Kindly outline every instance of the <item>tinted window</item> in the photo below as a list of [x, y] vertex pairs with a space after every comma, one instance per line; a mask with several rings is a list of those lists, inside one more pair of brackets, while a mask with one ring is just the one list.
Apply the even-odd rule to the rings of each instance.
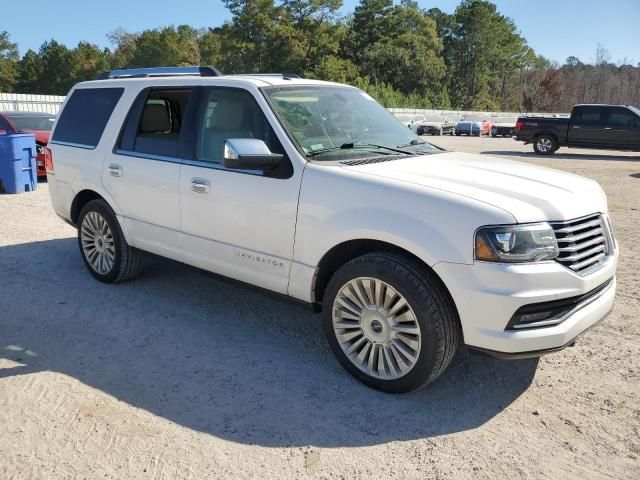
[[613, 127], [624, 128], [632, 128], [636, 126], [639, 118], [627, 109], [621, 108], [612, 108], [610, 110], [609, 117], [607, 122], [607, 126]]
[[74, 91], [61, 114], [52, 139], [53, 141], [73, 143], [94, 148], [99, 142], [105, 127], [114, 109], [124, 90], [120, 88], [97, 88], [95, 89], [79, 89]]
[[197, 160], [219, 163], [223, 162], [224, 140], [238, 138], [253, 138], [263, 140], [273, 153], [283, 153], [283, 150], [264, 114], [251, 94], [242, 90], [227, 88], [212, 88], [204, 91], [199, 110], [197, 129], [195, 154]]
[[189, 99], [191, 94], [191, 90], [179, 89], [181, 90], [152, 90], [148, 95], [138, 122], [133, 149], [137, 152], [173, 157], [178, 157], [180, 135], [184, 117]]
[[580, 107], [574, 116], [575, 116], [574, 122], [587, 125], [597, 125], [602, 123], [601, 116], [604, 110], [602, 108], [594, 107]]
[[51, 131], [56, 116], [50, 115], [8, 115], [9, 119], [17, 130], [44, 131]]

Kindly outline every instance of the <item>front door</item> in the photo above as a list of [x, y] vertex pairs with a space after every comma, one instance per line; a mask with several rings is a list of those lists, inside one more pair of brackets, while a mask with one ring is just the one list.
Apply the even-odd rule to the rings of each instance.
[[608, 138], [609, 147], [614, 148], [634, 150], [640, 148], [640, 117], [636, 115], [631, 111], [625, 108], [619, 107], [608, 107], [608, 115], [605, 124], [605, 128]]
[[[237, 88], [223, 87], [206, 87], [200, 93], [199, 106], [193, 131], [193, 160], [185, 160], [181, 166], [180, 185], [183, 261], [220, 274], [286, 294], [292, 257], [298, 198], [302, 173], [302, 166], [294, 167], [264, 112], [275, 122], [275, 118], [259, 93]], [[285, 154], [284, 162], [273, 171], [241, 171], [224, 168], [223, 153], [224, 140], [234, 138], [263, 139], [272, 152]]]
[[604, 123], [606, 112], [605, 108], [597, 106], [576, 106], [574, 109], [570, 122], [568, 133], [568, 146], [593, 147], [593, 148], [604, 147], [607, 143], [607, 136]]

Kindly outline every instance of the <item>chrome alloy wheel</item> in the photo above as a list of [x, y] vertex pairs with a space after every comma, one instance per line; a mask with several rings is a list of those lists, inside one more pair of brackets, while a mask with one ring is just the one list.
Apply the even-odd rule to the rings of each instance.
[[551, 151], [552, 147], [552, 141], [547, 137], [541, 137], [541, 138], [537, 140], [537, 146], [539, 151], [545, 153]]
[[107, 222], [102, 215], [94, 211], [91, 211], [84, 216], [81, 226], [81, 242], [83, 253], [93, 270], [99, 274], [104, 275], [111, 271], [113, 267], [115, 259], [115, 246], [113, 236], [109, 226]]
[[415, 365], [419, 357], [421, 345], [421, 332], [415, 313], [405, 298], [390, 285], [376, 278], [359, 277], [350, 281], [341, 287], [334, 300], [332, 316], [334, 333], [344, 353], [356, 367], [369, 376], [385, 380], [394, 380], [406, 375]]

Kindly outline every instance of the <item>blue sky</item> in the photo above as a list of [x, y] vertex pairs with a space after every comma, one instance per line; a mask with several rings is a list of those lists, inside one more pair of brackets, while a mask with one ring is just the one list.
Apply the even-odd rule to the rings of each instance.
[[[28, 49], [37, 50], [44, 41], [53, 38], [72, 47], [82, 40], [87, 40], [102, 47], [109, 46], [106, 33], [118, 27], [134, 32], [153, 27], [175, 24], [188, 24], [198, 28], [219, 25], [230, 16], [220, 0], [182, 0], [178, 2], [169, 2], [145, 0], [111, 0], [107, 2], [80, 0], [35, 0], [22, 4], [8, 0], [0, 18], [0, 29], [9, 31], [14, 42], [18, 42], [22, 54]], [[506, 0], [494, 0], [501, 12], [514, 19], [521, 32], [536, 51], [550, 59], [561, 62], [572, 54], [587, 62], [592, 62], [597, 43], [604, 44], [615, 62], [628, 58], [634, 64], [640, 63], [640, 0]], [[453, 12], [460, 0], [418, 0], [422, 8], [438, 7], [447, 12]], [[358, 0], [344, 0], [344, 13], [354, 10]]]

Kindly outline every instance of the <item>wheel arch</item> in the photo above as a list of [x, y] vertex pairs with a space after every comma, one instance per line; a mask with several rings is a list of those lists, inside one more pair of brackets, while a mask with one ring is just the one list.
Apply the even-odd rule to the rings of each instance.
[[454, 305], [453, 299], [447, 287], [442, 280], [428, 264], [415, 254], [404, 248], [388, 242], [380, 240], [362, 238], [360, 239], [353, 239], [344, 241], [334, 246], [324, 254], [318, 264], [313, 282], [313, 292], [312, 297], [314, 304], [314, 309], [320, 311], [322, 301], [326, 287], [333, 274], [343, 265], [353, 259], [369, 253], [380, 252], [387, 252], [399, 254], [409, 260], [420, 270], [427, 273], [437, 279], [449, 296]]
[[70, 209], [70, 221], [77, 227], [80, 213], [86, 204], [91, 201], [98, 199], [102, 200], [112, 209], [115, 214], [115, 217], [124, 235], [126, 240], [130, 243], [129, 233], [124, 223], [118, 213], [119, 211], [116, 207], [111, 199], [91, 188], [86, 188], [79, 191], [73, 198]]
[[544, 135], [547, 135], [552, 137], [557, 141], [555, 142], [559, 142], [559, 138], [557, 132], [556, 132], [552, 130], [543, 130], [539, 132], [538, 132], [533, 136], [533, 140], [534, 142], [540, 137]]
[[89, 189], [84, 189], [77, 193], [74, 198], [71, 205], [70, 214], [70, 220], [77, 226], [79, 218], [80, 213], [86, 204], [91, 201], [97, 199], [103, 200], [108, 203], [100, 194], [93, 190]]

